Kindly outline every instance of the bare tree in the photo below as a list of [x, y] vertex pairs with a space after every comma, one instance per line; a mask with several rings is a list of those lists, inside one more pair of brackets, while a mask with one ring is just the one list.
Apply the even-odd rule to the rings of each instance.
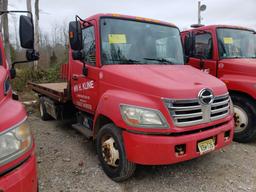
[[51, 26], [51, 42], [54, 47], [56, 44], [57, 44], [59, 35], [58, 32], [58, 28], [59, 30], [58, 25], [57, 23], [53, 23]]
[[[6, 14], [5, 13], [2, 17], [2, 24], [4, 31], [3, 29], [4, 33], [4, 38], [5, 52], [7, 61], [9, 66], [11, 65], [11, 58], [10, 47], [11, 49], [9, 38], [9, 32], [8, 19], [8, 15]], [[3, 10], [7, 10], [8, 6], [8, 0], [3, 0]]]
[[[31, 0], [26, 0], [27, 10], [28, 11], [32, 12]], [[30, 16], [30, 14], [27, 15]]]
[[68, 31], [68, 22], [65, 20], [62, 24], [61, 28], [62, 32], [63, 40], [63, 44], [64, 46], [68, 46], [68, 38], [69, 40]]
[[[3, 0], [0, 0], [0, 10], [3, 10]], [[2, 18], [0, 18], [0, 32], [2, 32]]]
[[[35, 50], [38, 51], [39, 51], [39, 0], [35, 0]], [[34, 64], [34, 69], [37, 70], [38, 68], [38, 61], [35, 61]]]
[[[18, 50], [19, 50], [19, 43], [18, 30], [17, 25], [18, 27], [18, 23], [16, 15], [12, 15], [12, 19], [14, 24], [13, 27], [14, 25], [14, 34], [13, 34], [15, 41], [15, 49]], [[12, 35], [11, 38], [12, 40]]]

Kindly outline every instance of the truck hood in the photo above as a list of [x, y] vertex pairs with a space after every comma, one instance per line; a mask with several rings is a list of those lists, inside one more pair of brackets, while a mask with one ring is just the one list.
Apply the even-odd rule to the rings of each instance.
[[224, 59], [219, 62], [219, 67], [224, 73], [229, 74], [236, 74], [250, 76], [255, 77], [256, 71], [256, 59]]
[[102, 67], [103, 75], [101, 80], [109, 85], [112, 85], [121, 88], [154, 96], [167, 98], [184, 99], [197, 98], [200, 90], [204, 88], [208, 88], [212, 89], [215, 95], [219, 95], [227, 93], [227, 89], [224, 83], [216, 78], [212, 76], [190, 66], [184, 65], [106, 65]]

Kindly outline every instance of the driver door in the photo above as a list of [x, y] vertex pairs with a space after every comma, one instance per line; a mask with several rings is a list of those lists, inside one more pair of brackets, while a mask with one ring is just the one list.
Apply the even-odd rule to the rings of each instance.
[[[73, 101], [76, 106], [82, 110], [93, 114], [96, 109], [98, 101], [98, 79], [99, 69], [96, 63], [96, 33], [95, 26], [96, 26], [94, 21], [90, 21], [90, 23], [95, 24], [85, 27], [82, 31], [82, 35], [84, 47], [82, 50], [85, 56], [83, 61], [73, 61], [72, 72], [72, 81], [71, 79]], [[83, 75], [83, 62], [85, 63], [85, 68], [87, 71], [87, 75]]]

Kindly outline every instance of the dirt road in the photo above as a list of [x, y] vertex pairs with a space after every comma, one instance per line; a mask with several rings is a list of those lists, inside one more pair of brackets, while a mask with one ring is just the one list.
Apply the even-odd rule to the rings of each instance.
[[197, 159], [175, 165], [165, 166], [139, 166], [134, 177], [128, 181], [120, 184], [112, 181], [104, 174], [99, 164], [95, 150], [91, 142], [87, 140], [81, 135], [70, 127], [69, 123], [53, 121], [44, 122], [34, 115], [31, 115], [29, 119], [36, 138], [39, 174], [40, 192], [59, 192], [106, 191], [116, 192], [120, 191], [127, 192], [148, 192], [152, 191], [156, 192], [169, 191], [180, 192], [207, 191], [211, 192], [234, 191], [248, 191], [256, 192], [256, 141], [250, 144], [241, 144], [235, 143], [221, 151], [214, 152]]

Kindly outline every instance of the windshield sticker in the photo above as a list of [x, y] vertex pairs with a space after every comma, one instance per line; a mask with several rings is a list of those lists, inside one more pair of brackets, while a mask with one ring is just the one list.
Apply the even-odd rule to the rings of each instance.
[[109, 34], [108, 36], [109, 44], [125, 44], [127, 43], [126, 39], [126, 35], [124, 34]]
[[224, 39], [224, 44], [233, 44], [233, 38], [231, 37], [226, 37], [222, 38]]

